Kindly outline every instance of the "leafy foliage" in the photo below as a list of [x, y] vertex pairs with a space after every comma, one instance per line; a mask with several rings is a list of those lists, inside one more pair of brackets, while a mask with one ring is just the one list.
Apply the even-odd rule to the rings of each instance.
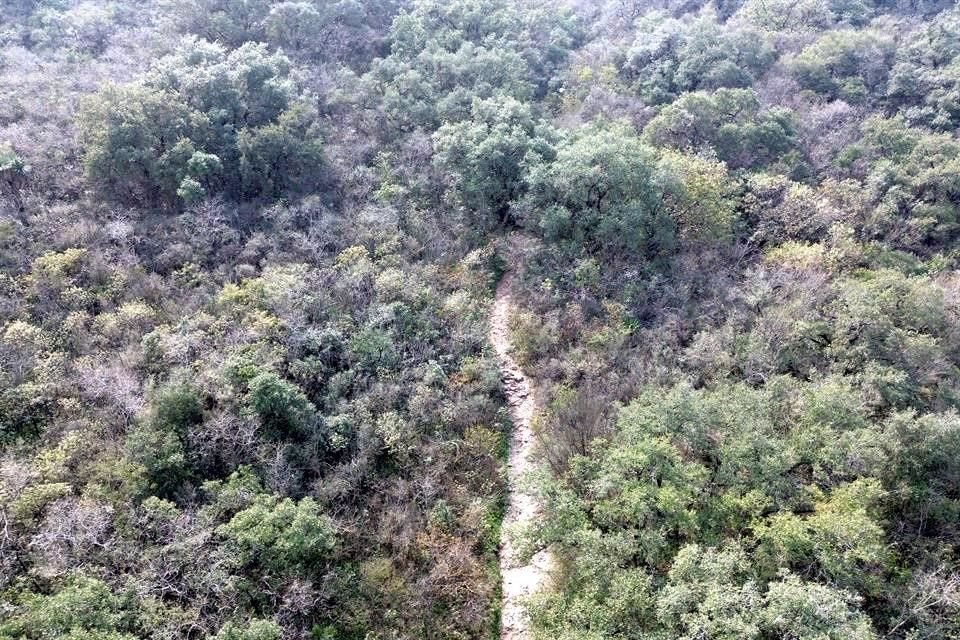
[[905, 41], [897, 50], [894, 62], [890, 71], [887, 87], [887, 97], [891, 104], [903, 112], [911, 123], [926, 125], [937, 131], [945, 131], [956, 127], [960, 113], [958, 101], [958, 68], [957, 58], [960, 53], [960, 13], [954, 10], [939, 14], [935, 25], [922, 25], [910, 32]]
[[332, 550], [335, 540], [331, 522], [320, 513], [318, 505], [308, 497], [296, 504], [288, 498], [280, 499], [276, 496], [258, 496], [250, 506], [236, 514], [230, 521], [217, 530], [235, 546], [237, 560], [242, 563], [258, 562], [268, 569], [285, 570], [298, 569], [309, 571]]
[[59, 638], [67, 639], [92, 638], [99, 640], [129, 640], [136, 637], [128, 632], [132, 621], [128, 612], [124, 611], [123, 600], [112, 593], [102, 581], [93, 578], [77, 577], [72, 579], [58, 592], [48, 595], [29, 595], [21, 604], [21, 613], [0, 624], [0, 638], [28, 638], [32, 639]]
[[876, 31], [837, 31], [827, 32], [814, 43], [804, 49], [790, 61], [791, 69], [801, 86], [825, 95], [833, 99], [843, 99], [853, 103], [863, 101], [870, 95], [879, 95], [886, 84], [888, 74], [895, 48], [893, 38]]
[[683, 20], [669, 17], [665, 12], [652, 12], [639, 19], [636, 28], [636, 39], [626, 54], [627, 58], [623, 68], [628, 78], [636, 87], [640, 96], [649, 104], [672, 103], [681, 93], [698, 90], [713, 90], [723, 87], [749, 87], [772, 63], [774, 55], [762, 32], [751, 30], [735, 30], [717, 22], [714, 16], [709, 15]]
[[365, 79], [370, 91], [377, 95], [388, 128], [406, 130], [416, 127], [436, 130], [442, 122], [464, 120], [470, 113], [475, 98], [488, 99], [500, 95], [524, 101], [544, 94], [578, 35], [576, 26], [569, 13], [549, 7], [522, 6], [497, 0], [456, 0], [452, 2], [417, 0], [409, 13], [401, 14], [393, 23], [390, 35], [391, 55], [375, 61]]
[[289, 61], [280, 54], [269, 53], [264, 45], [248, 43], [233, 51], [202, 40], [186, 39], [181, 44], [182, 52], [161, 59], [144, 84], [107, 88], [86, 102], [80, 122], [87, 151], [85, 161], [89, 177], [111, 196], [141, 202], [153, 200], [172, 205], [179, 201], [190, 203], [220, 192], [236, 199], [277, 198], [289, 190], [315, 188], [322, 174], [322, 151], [312, 114], [288, 77]]
[[346, 0], [41, 0], [2, 3], [0, 26], [0, 638], [80, 640], [483, 639], [499, 634], [498, 552], [505, 501], [507, 411], [486, 331], [495, 281], [510, 269], [514, 356], [536, 383], [539, 470], [527, 481], [542, 494], [542, 517], [516, 544], [554, 557], [549, 586], [531, 602], [533, 637], [568, 640], [751, 638], [928, 640], [960, 637], [960, 417], [957, 136], [958, 10], [945, 0], [724, 0], [713, 3]]
[[648, 123], [644, 130], [644, 138], [656, 145], [698, 151], [711, 150], [731, 167], [761, 167], [776, 161], [795, 162], [796, 129], [792, 115], [788, 110], [779, 107], [763, 111], [755, 93], [748, 89], [719, 89], [713, 93], [697, 92], [684, 94], [674, 102], [664, 107], [656, 117]]
[[462, 122], [445, 124], [433, 135], [436, 150], [435, 163], [453, 174], [460, 201], [480, 216], [505, 220], [511, 203], [523, 196], [527, 189], [527, 173], [530, 167], [538, 164], [553, 154], [551, 143], [553, 132], [541, 121], [535, 121], [528, 107], [512, 98], [493, 98], [474, 102], [470, 119]]
[[614, 126], [595, 125], [581, 130], [558, 147], [555, 161], [541, 166], [531, 175], [531, 193], [535, 208], [543, 212], [539, 223], [547, 239], [604, 248], [612, 253], [622, 250], [641, 255], [655, 255], [658, 251], [670, 249], [673, 238], [673, 228], [670, 219], [663, 214], [659, 205], [661, 195], [654, 179], [656, 165], [654, 152], [626, 129]]

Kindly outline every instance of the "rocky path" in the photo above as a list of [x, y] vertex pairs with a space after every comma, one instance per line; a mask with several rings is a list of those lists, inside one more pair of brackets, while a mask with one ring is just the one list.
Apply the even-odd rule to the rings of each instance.
[[500, 553], [500, 567], [502, 580], [501, 640], [526, 640], [530, 637], [528, 621], [523, 603], [526, 597], [540, 588], [547, 576], [549, 557], [546, 551], [539, 552], [529, 563], [520, 564], [508, 534], [514, 528], [530, 521], [537, 513], [538, 508], [535, 499], [521, 487], [521, 479], [534, 465], [532, 454], [534, 439], [531, 429], [531, 422], [537, 407], [534, 391], [530, 382], [510, 354], [508, 321], [512, 308], [510, 291], [513, 280], [511, 273], [506, 273], [498, 286], [490, 320], [489, 336], [498, 357], [505, 390], [510, 407], [513, 424], [508, 465], [509, 501], [503, 524], [503, 534]]

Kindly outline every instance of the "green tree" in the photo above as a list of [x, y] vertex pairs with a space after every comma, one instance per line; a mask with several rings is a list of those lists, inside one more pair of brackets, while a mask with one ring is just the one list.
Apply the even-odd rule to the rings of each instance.
[[704, 151], [711, 150], [732, 168], [761, 167], [779, 161], [785, 162], [788, 168], [798, 162], [797, 153], [796, 127], [791, 111], [777, 107], [763, 111], [755, 93], [749, 89], [720, 89], [711, 94], [703, 92], [686, 93], [664, 108], [646, 126], [643, 133], [644, 140], [652, 144], [682, 150]]
[[[545, 513], [532, 537], [539, 545], [551, 545], [563, 568], [556, 591], [541, 597], [534, 608], [533, 620], [543, 637], [574, 637], [592, 632], [598, 638], [670, 637], [693, 638], [844, 637], [875, 638], [872, 622], [860, 606], [863, 597], [882, 598], [894, 567], [887, 549], [883, 515], [889, 495], [870, 473], [880, 474], [885, 455], [877, 450], [871, 458], [860, 444], [842, 452], [844, 439], [866, 427], [866, 411], [851, 398], [851, 391], [835, 382], [812, 385], [783, 378], [769, 379], [764, 388], [725, 384], [709, 390], [647, 388], [620, 412], [613, 434], [593, 441], [586, 456], [574, 456], [556, 479], [546, 480], [541, 493]], [[799, 449], [819, 428], [824, 445], [810, 454]], [[799, 471], [822, 464], [834, 468], [822, 474]], [[875, 425], [871, 437], [860, 442], [876, 442], [879, 435]], [[857, 476], [851, 483], [836, 481], [845, 475]], [[622, 609], [623, 602], [636, 602], [636, 608]]]
[[327, 559], [334, 548], [336, 541], [334, 525], [312, 498], [304, 498], [298, 502], [274, 495], [258, 495], [251, 505], [238, 513], [228, 522], [217, 529], [218, 533], [226, 538], [241, 564], [257, 563], [267, 570], [308, 574], [320, 567], [321, 563]]
[[749, 29], [742, 30], [717, 22], [715, 16], [708, 14], [693, 20], [672, 18], [665, 12], [655, 11], [645, 15], [638, 20], [635, 39], [626, 54], [623, 72], [646, 103], [653, 104], [669, 103], [683, 92], [699, 90], [712, 90], [724, 87], [749, 87], [774, 61], [773, 50], [762, 32]]
[[583, 128], [558, 145], [555, 160], [538, 166], [531, 172], [529, 208], [544, 212], [531, 222], [538, 223], [548, 240], [614, 252], [623, 251], [636, 255], [652, 256], [671, 250], [674, 240], [674, 225], [662, 204], [662, 194], [655, 179], [656, 160], [654, 151], [644, 144], [624, 125], [597, 123]]
[[319, 39], [321, 29], [323, 25], [323, 19], [315, 4], [310, 2], [280, 2], [271, 7], [269, 12], [264, 21], [265, 30], [270, 40], [282, 48], [296, 52], [312, 45], [314, 39]]
[[382, 103], [388, 131], [408, 131], [418, 127], [433, 131], [446, 122], [453, 122], [469, 118], [474, 100], [505, 96], [524, 102], [537, 95], [543, 95], [561, 67], [578, 35], [578, 29], [569, 11], [553, 5], [542, 7], [496, 0], [418, 0], [407, 13], [400, 14], [394, 21], [390, 33], [391, 55], [375, 61], [364, 79], [365, 89]]
[[148, 482], [147, 492], [163, 497], [172, 497], [191, 476], [191, 468], [186, 445], [189, 430], [203, 421], [203, 407], [199, 392], [192, 386], [185, 383], [168, 387], [160, 391], [153, 400], [149, 417], [142, 423], [134, 426], [127, 438], [127, 449], [132, 460], [143, 468]]
[[874, 115], [863, 122], [861, 139], [840, 152], [835, 162], [841, 167], [857, 173], [866, 172], [866, 181], [871, 187], [873, 211], [864, 224], [864, 232], [870, 237], [886, 239], [893, 248], [909, 250], [924, 255], [932, 248], [953, 246], [960, 221], [957, 199], [960, 192], [957, 169], [960, 164], [960, 144], [950, 134], [937, 134], [908, 126], [904, 116], [889, 118]]
[[83, 103], [79, 120], [84, 144], [86, 169], [91, 180], [112, 197], [133, 202], [159, 201], [169, 207], [219, 193], [235, 199], [274, 199], [289, 191], [300, 192], [318, 188], [324, 176], [324, 164], [315, 113], [290, 79], [290, 63], [282, 54], [268, 52], [266, 45], [249, 43], [230, 51], [218, 44], [186, 37], [177, 52], [158, 61], [144, 83], [120, 87], [106, 87]]
[[18, 594], [12, 613], [5, 612], [5, 620], [0, 621], [0, 639], [11, 640], [17, 638], [31, 640], [135, 640], [135, 636], [129, 632], [135, 620], [134, 614], [129, 610], [125, 599], [113, 593], [105, 583], [95, 578], [79, 575], [69, 579], [59, 590], [48, 595], [29, 593]]
[[703, 157], [667, 151], [659, 153], [658, 168], [659, 179], [665, 190], [665, 204], [676, 224], [679, 238], [689, 243], [710, 243], [729, 240], [736, 215], [733, 181], [724, 163]]
[[481, 218], [499, 219], [502, 224], [507, 220], [510, 204], [526, 193], [528, 168], [552, 154], [550, 145], [551, 133], [545, 124], [534, 119], [529, 107], [510, 97], [498, 97], [485, 100], [475, 100], [472, 107], [471, 119], [443, 125], [434, 135], [435, 164], [451, 175], [460, 202]]
[[220, 42], [233, 47], [240, 46], [249, 41], [262, 41], [264, 33], [263, 26], [272, 4], [272, 0], [232, 0], [226, 3], [219, 0], [164, 0], [167, 14], [175, 19], [180, 28], [212, 42]]
[[206, 124], [198, 114], [193, 113], [172, 94], [152, 88], [134, 85], [125, 87], [107, 86], [82, 103], [80, 115], [81, 140], [85, 149], [84, 162], [89, 178], [110, 196], [133, 201], [158, 201], [172, 205], [177, 190], [187, 175], [188, 164], [195, 151], [190, 138], [197, 138]]
[[755, 533], [762, 546], [757, 555], [762, 563], [765, 558], [772, 560], [772, 567], [788, 566], [805, 575], [826, 575], [831, 583], [856, 592], [878, 594], [883, 588], [883, 569], [888, 560], [884, 546], [884, 533], [878, 521], [878, 505], [884, 494], [877, 480], [860, 480], [835, 488], [828, 498], [815, 502], [814, 513], [804, 517], [791, 513], [776, 514], [759, 525]]
[[666, 586], [656, 595], [657, 619], [670, 632], [685, 640], [702, 637], [720, 640], [761, 639], [760, 617], [763, 598], [759, 584], [754, 580], [750, 557], [738, 543], [732, 543], [722, 548], [704, 548], [695, 544], [686, 546], [678, 551], [668, 573]]
[[887, 466], [882, 473], [882, 480], [889, 493], [887, 516], [897, 529], [902, 528], [914, 535], [953, 541], [960, 540], [960, 493], [957, 481], [960, 476], [960, 418], [953, 412], [916, 416], [913, 411], [897, 413], [886, 421], [883, 428], [883, 441], [887, 456]]
[[252, 619], [245, 623], [239, 623], [229, 622], [221, 628], [213, 640], [279, 640], [282, 636], [282, 628], [276, 623], [270, 620], [256, 619]]
[[803, 0], [799, 3], [788, 0], [745, 0], [737, 14], [750, 24], [769, 32], [781, 32], [807, 34], [827, 29], [837, 19], [829, 0]]
[[244, 196], [252, 198], [261, 197], [278, 198], [288, 191], [303, 192], [315, 189], [322, 184], [325, 160], [313, 114], [307, 107], [297, 106], [279, 115], [276, 122], [259, 127], [243, 129], [238, 136], [237, 149], [240, 155], [240, 170], [241, 192]]
[[788, 64], [792, 74], [796, 77], [801, 86], [834, 99], [843, 99], [850, 102], [863, 102], [869, 99], [882, 97], [886, 90], [887, 78], [896, 48], [894, 38], [877, 31], [865, 30], [861, 31], [841, 30], [826, 33], [791, 59]]
[[849, 592], [814, 583], [804, 582], [797, 575], [788, 574], [781, 580], [771, 584], [764, 598], [763, 625], [766, 631], [776, 637], [787, 637], [802, 640], [873, 640], [879, 637], [873, 628], [868, 616], [859, 609], [860, 598]]
[[316, 411], [314, 406], [298, 387], [271, 372], [265, 372], [257, 375], [249, 381], [245, 404], [259, 416], [269, 437], [277, 438], [294, 435], [303, 431]]
[[960, 11], [956, 9], [938, 14], [934, 24], [924, 24], [911, 31], [897, 48], [895, 60], [889, 75], [886, 91], [889, 104], [900, 111], [911, 124], [928, 126], [938, 131], [953, 131], [960, 122], [960, 66], [957, 62], [960, 51]]
[[263, 23], [268, 41], [288, 52], [322, 61], [339, 60], [356, 67], [364, 66], [373, 58], [384, 51], [388, 27], [398, 9], [398, 3], [393, 0], [326, 0], [322, 2], [280, 2], [273, 4]]

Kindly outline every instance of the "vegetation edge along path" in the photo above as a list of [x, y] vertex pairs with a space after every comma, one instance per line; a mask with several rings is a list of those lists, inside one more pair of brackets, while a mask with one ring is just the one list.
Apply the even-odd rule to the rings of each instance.
[[531, 424], [537, 405], [533, 386], [511, 355], [508, 326], [512, 306], [511, 289], [514, 274], [508, 270], [498, 284], [490, 320], [489, 338], [496, 352], [513, 425], [510, 435], [508, 465], [508, 504], [503, 523], [500, 553], [500, 567], [502, 582], [501, 640], [525, 640], [529, 638], [529, 620], [526, 613], [525, 600], [541, 588], [546, 579], [549, 562], [548, 551], [541, 551], [525, 563], [519, 557], [509, 533], [528, 523], [537, 515], [539, 508], [534, 496], [523, 487], [522, 479], [534, 466], [533, 454], [534, 440]]

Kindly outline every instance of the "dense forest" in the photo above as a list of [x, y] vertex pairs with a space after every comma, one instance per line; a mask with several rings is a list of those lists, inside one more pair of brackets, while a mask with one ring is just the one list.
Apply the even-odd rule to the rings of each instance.
[[509, 340], [517, 362], [537, 388], [537, 468], [523, 479], [541, 505], [533, 524], [507, 533], [527, 555], [550, 550], [550, 578], [527, 605], [534, 640], [930, 640], [960, 637], [960, 9], [940, 0], [5, 0], [0, 3], [0, 640], [492, 640], [500, 635], [502, 523], [511, 486], [506, 472], [511, 415], [487, 326], [497, 284], [505, 270], [514, 274]]

